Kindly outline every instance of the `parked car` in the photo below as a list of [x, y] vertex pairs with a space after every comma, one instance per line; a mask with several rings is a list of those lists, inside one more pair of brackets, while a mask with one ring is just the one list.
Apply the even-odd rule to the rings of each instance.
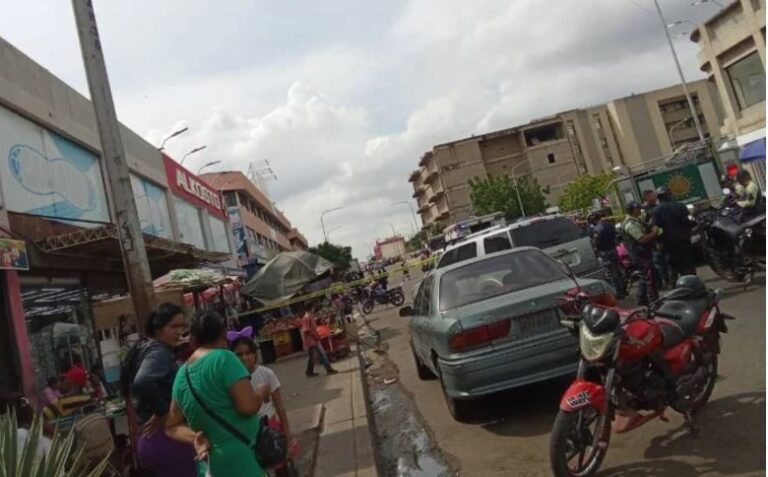
[[[415, 296], [413, 305], [401, 308], [400, 315], [409, 317], [410, 342], [418, 374], [421, 379], [439, 378], [450, 414], [457, 420], [465, 419], [472, 398], [576, 373], [577, 340], [559, 322], [557, 300], [576, 285], [566, 273], [565, 267], [535, 247], [521, 247], [463, 261], [437, 269], [424, 278]], [[612, 288], [605, 281], [580, 277], [579, 284], [591, 295], [607, 303], [615, 302]]]
[[497, 226], [469, 236], [447, 247], [436, 268], [442, 268], [452, 264], [504, 250], [508, 250], [514, 247], [531, 246], [539, 248], [552, 257], [569, 265], [576, 275], [602, 279], [604, 272], [594, 252], [590, 239], [584, 235], [581, 229], [564, 215], [550, 215], [521, 220], [507, 226]]

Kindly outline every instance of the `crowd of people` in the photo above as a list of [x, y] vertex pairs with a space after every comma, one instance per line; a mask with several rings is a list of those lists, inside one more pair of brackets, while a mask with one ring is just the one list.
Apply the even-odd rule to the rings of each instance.
[[[620, 297], [625, 296], [632, 274], [637, 278], [637, 304], [641, 306], [647, 305], [658, 299], [658, 290], [673, 287], [680, 276], [697, 274], [691, 241], [691, 232], [697, 224], [690, 217], [688, 208], [676, 200], [666, 186], [642, 192], [643, 202], [631, 201], [626, 206], [626, 217], [619, 228], [605, 213], [593, 213], [588, 217], [586, 231], [592, 241], [596, 254], [602, 261], [607, 278], [612, 284]], [[742, 221], [747, 220], [758, 212], [761, 195], [759, 187], [754, 183], [748, 171], [742, 170], [737, 174], [735, 191], [738, 205], [742, 210]], [[626, 252], [629, 265], [623, 262], [622, 252]]]

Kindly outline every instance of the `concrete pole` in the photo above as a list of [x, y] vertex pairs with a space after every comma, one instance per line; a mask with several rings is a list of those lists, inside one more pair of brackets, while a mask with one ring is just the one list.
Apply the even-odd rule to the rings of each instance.
[[155, 297], [146, 250], [130, 180], [130, 176], [113, 101], [93, 7], [91, 0], [72, 0], [73, 8], [91, 97], [98, 126], [102, 151], [102, 162], [108, 178], [107, 184], [111, 194], [115, 215], [115, 222], [122, 254], [122, 259], [139, 333], [143, 336], [145, 320], [154, 306]]
[[673, 57], [681, 82], [683, 90], [697, 130], [700, 141], [705, 141], [705, 137], [691, 96], [688, 90], [686, 81], [675, 49], [669, 31], [668, 24], [664, 17], [661, 9], [657, 0], [653, 0], [668, 42], [669, 47]]

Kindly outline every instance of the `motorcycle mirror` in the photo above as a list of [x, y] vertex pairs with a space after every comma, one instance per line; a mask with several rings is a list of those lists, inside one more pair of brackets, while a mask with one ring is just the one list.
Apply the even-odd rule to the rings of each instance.
[[725, 196], [727, 196], [731, 195], [731, 191], [728, 187], [722, 189], [722, 194]]

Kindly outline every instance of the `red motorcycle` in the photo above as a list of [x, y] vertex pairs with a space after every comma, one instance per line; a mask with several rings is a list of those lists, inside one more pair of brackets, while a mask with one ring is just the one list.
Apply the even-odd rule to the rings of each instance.
[[656, 418], [666, 421], [664, 413], [668, 406], [683, 414], [691, 432], [696, 432], [692, 415], [706, 404], [713, 390], [718, 372], [718, 355], [720, 351], [720, 333], [728, 332], [725, 320], [733, 318], [720, 312], [719, 305], [721, 290], [712, 291], [696, 276], [684, 276], [679, 279], [675, 289], [648, 307], [625, 309], [590, 303], [590, 298], [578, 288], [570, 291], [560, 302], [560, 309], [566, 317], [560, 322], [579, 336], [581, 358], [576, 379], [564, 394], [551, 436], [550, 451], [551, 468], [555, 477], [589, 477], [597, 472], [607, 452], [611, 432], [622, 433], [635, 429]]

